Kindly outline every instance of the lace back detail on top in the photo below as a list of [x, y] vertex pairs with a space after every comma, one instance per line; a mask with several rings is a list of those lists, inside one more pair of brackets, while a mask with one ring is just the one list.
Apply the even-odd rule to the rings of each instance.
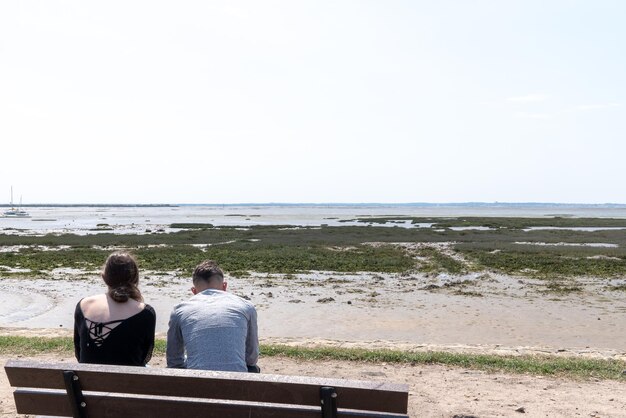
[[102, 346], [103, 342], [118, 325], [125, 320], [118, 320], [106, 322], [95, 322], [85, 318], [85, 320], [89, 327], [89, 335], [92, 340], [98, 347]]

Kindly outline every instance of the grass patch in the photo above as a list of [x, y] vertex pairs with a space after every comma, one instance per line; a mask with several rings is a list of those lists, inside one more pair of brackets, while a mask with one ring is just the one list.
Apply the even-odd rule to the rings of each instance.
[[31, 355], [49, 353], [53, 354], [58, 353], [60, 354], [73, 353], [74, 349], [73, 341], [71, 338], [59, 337], [50, 338], [48, 337], [34, 337], [12, 336], [0, 336], [0, 354]]
[[626, 256], [622, 249], [609, 248], [551, 247], [537, 247], [529, 245], [517, 245], [506, 243], [483, 244], [477, 243], [463, 243], [455, 245], [455, 249], [484, 269], [495, 270], [507, 274], [517, 274], [543, 278], [588, 276], [603, 277], [615, 277], [623, 275], [626, 271]]
[[[396, 350], [372, 350], [353, 348], [338, 348], [324, 347], [314, 348], [294, 347], [283, 345], [261, 345], [261, 357], [282, 356], [307, 361], [339, 360], [344, 361], [401, 364], [409, 365], [436, 364], [485, 371], [585, 379], [593, 378], [626, 381], [626, 377], [623, 373], [626, 368], [626, 362], [617, 360], [590, 359], [570, 357], [540, 356], [508, 356], [435, 352], [408, 352]], [[4, 355], [16, 355], [59, 354], [72, 355], [74, 350], [71, 338], [65, 337], [46, 338], [42, 337], [0, 336], [0, 353]], [[155, 342], [154, 355], [165, 355], [166, 342], [158, 338]]]
[[170, 225], [170, 228], [177, 229], [210, 229], [214, 227], [213, 224], [207, 223], [174, 223]]
[[477, 297], [481, 297], [485, 296], [481, 293], [476, 291], [471, 291], [463, 290], [459, 289], [454, 291], [454, 294], [460, 296]]
[[418, 255], [427, 259], [427, 262], [419, 266], [419, 270], [423, 272], [446, 272], [452, 274], [463, 274], [466, 270], [465, 265], [452, 257], [445, 254], [434, 248], [425, 247], [418, 250]]
[[414, 263], [410, 256], [402, 249], [392, 246], [380, 246], [376, 247], [361, 245], [338, 252], [322, 246], [316, 245], [291, 246], [283, 245], [260, 245], [256, 243], [246, 242], [208, 248], [204, 256], [220, 261], [220, 265], [228, 271], [235, 270], [246, 270], [266, 273], [295, 273], [303, 271], [318, 270], [341, 272], [355, 272], [359, 271], [378, 272], [401, 272], [411, 269]]
[[566, 357], [544, 356], [507, 356], [453, 353], [441, 352], [408, 352], [392, 350], [372, 350], [349, 348], [311, 348], [293, 347], [281, 345], [263, 345], [261, 349], [261, 356], [282, 356], [304, 360], [334, 360], [368, 362], [380, 362], [417, 365], [422, 364], [437, 364], [493, 372], [500, 372], [574, 378], [594, 378], [626, 381], [626, 377], [622, 373], [626, 368], [626, 362], [615, 360], [589, 359]]
[[77, 247], [58, 251], [43, 251], [39, 249], [31, 248], [23, 248], [16, 252], [4, 252], [0, 253], [0, 265], [16, 268], [30, 269], [32, 271], [39, 271], [57, 268], [66, 268], [87, 269], [100, 268], [104, 263], [110, 251], [88, 248]]
[[552, 282], [546, 285], [546, 292], [552, 293], [563, 294], [575, 293], [583, 291], [582, 287], [575, 285], [568, 285], [563, 283], [557, 282]]
[[[222, 268], [228, 272], [240, 272], [253, 271], [263, 273], [294, 273], [303, 271], [320, 270], [343, 272], [402, 272], [413, 268], [414, 262], [405, 250], [391, 245], [374, 246], [366, 245], [353, 246], [342, 251], [335, 251], [322, 245], [291, 245], [269, 244], [244, 241], [208, 247], [204, 250], [190, 245], [170, 245], [162, 247], [152, 247], [128, 248], [137, 258], [140, 268], [155, 271], [181, 270], [190, 274], [198, 263], [206, 259], [217, 260]], [[20, 251], [0, 253], [0, 265], [12, 268], [21, 268], [33, 271], [43, 271], [55, 268], [74, 268], [90, 270], [100, 269], [111, 251], [102, 249], [73, 247], [62, 251], [43, 251], [31, 248], [21, 249]], [[0, 271], [0, 276], [7, 273]]]

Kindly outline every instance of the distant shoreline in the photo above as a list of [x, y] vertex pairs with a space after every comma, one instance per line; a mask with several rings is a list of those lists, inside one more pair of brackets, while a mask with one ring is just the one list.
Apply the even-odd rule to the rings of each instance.
[[[516, 202], [462, 202], [440, 203], [420, 202], [398, 203], [378, 203], [374, 202], [362, 203], [286, 203], [271, 202], [269, 203], [174, 203], [140, 204], [100, 203], [96, 204], [82, 203], [70, 204], [72, 203], [40, 203], [22, 204], [21, 207], [36, 207], [40, 208], [55, 207], [148, 207], [152, 208], [193, 206], [204, 207], [317, 207], [324, 207], [474, 207], [497, 208], [533, 207], [536, 208], [549, 207], [572, 208], [580, 207], [585, 208], [626, 208], [626, 203], [572, 203]], [[0, 207], [11, 207], [11, 204], [0, 204]]]

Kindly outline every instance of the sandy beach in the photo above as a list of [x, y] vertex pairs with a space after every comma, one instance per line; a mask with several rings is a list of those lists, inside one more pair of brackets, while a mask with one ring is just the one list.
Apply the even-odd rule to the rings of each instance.
[[[229, 291], [251, 300], [258, 309], [260, 334], [264, 339], [329, 340], [334, 344], [413, 349], [430, 349], [434, 347], [478, 351], [484, 350], [505, 353], [567, 353], [610, 358], [626, 359], [626, 334], [620, 331], [626, 327], [626, 301], [619, 293], [602, 291], [601, 280], [588, 279], [583, 292], [564, 295], [556, 295], [542, 292], [542, 282], [531, 279], [492, 274], [487, 276], [476, 273], [464, 276], [414, 274], [409, 276], [393, 274], [340, 274], [332, 272], [316, 272], [289, 276], [281, 275], [255, 274], [244, 278], [229, 277]], [[101, 280], [94, 271], [87, 280], [78, 280], [85, 273], [62, 270], [54, 273], [52, 279], [3, 279], [0, 283], [0, 327], [25, 328], [72, 329], [74, 306], [84, 296], [105, 291]], [[173, 274], [160, 275], [146, 272], [142, 278], [142, 289], [147, 302], [155, 308], [157, 315], [157, 333], [165, 333], [172, 307], [190, 296], [190, 279]]]

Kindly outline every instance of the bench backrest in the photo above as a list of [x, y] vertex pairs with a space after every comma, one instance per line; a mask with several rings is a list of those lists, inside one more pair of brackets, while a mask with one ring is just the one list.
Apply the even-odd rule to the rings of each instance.
[[206, 417], [308, 417], [333, 416], [332, 408], [339, 417], [407, 417], [408, 395], [407, 385], [349, 380], [259, 374], [80, 364], [49, 363], [23, 360], [9, 360], [4, 367], [11, 386], [16, 387], [14, 395], [18, 413], [27, 414], [89, 417]]

